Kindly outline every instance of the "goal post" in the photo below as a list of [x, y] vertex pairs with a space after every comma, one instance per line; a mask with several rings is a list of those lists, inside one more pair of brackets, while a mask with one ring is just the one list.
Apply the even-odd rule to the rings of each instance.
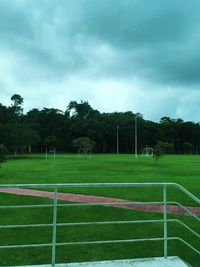
[[146, 147], [143, 149], [142, 156], [148, 156], [146, 157], [150, 156], [153, 156], [153, 148], [151, 147]]
[[55, 161], [56, 157], [56, 148], [48, 149], [46, 146], [45, 158], [45, 162], [47, 162], [50, 157], [50, 154], [52, 156]]

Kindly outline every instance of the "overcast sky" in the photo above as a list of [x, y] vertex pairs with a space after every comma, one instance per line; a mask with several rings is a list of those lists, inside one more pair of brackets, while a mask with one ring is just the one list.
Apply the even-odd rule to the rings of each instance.
[[70, 100], [88, 101], [92, 107], [102, 112], [126, 111], [141, 112], [145, 119], [158, 121], [161, 117], [166, 116], [199, 122], [200, 116], [200, 0], [195, 0], [152, 0], [20, 0], [0, 0], [0, 103], [11, 105], [10, 98], [15, 92], [23, 97], [25, 111], [35, 108], [52, 107], [65, 110]]

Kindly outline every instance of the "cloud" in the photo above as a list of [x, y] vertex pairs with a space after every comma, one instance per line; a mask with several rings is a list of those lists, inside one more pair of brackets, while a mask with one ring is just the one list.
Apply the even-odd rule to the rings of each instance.
[[130, 110], [144, 114], [147, 118], [159, 120], [162, 116], [184, 116], [188, 119], [199, 121], [200, 117], [197, 112], [200, 81], [200, 58], [199, 54], [200, 38], [199, 34], [200, 18], [198, 12], [200, 5], [199, 1], [171, 0], [164, 3], [158, 0], [153, 1], [139, 0], [96, 0], [57, 1], [39, 0], [13, 0], [11, 5], [9, 0], [1, 0], [0, 5], [0, 101], [9, 104], [11, 94], [20, 93], [25, 99], [25, 109], [27, 110], [36, 106], [41, 108], [45, 106], [61, 107], [65, 109], [68, 100], [87, 100], [96, 108], [102, 111], [123, 111]]

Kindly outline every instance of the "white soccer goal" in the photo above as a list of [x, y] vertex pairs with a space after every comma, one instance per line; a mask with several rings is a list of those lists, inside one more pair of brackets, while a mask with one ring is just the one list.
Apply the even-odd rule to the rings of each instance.
[[142, 156], [148, 156], [146, 157], [150, 156], [153, 156], [153, 148], [151, 147], [146, 147], [143, 149]]
[[48, 160], [48, 159], [53, 158], [55, 161], [56, 155], [56, 149], [55, 148], [51, 149], [46, 148], [45, 158], [45, 162], [49, 161]]

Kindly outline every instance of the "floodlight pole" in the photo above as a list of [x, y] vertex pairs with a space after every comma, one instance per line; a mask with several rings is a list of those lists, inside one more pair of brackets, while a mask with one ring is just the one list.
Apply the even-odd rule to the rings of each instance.
[[117, 156], [119, 153], [119, 126], [115, 127], [117, 128]]
[[138, 141], [137, 138], [138, 140], [137, 135], [137, 115], [135, 115], [135, 158], [137, 158], [138, 151], [137, 146], [138, 148], [138, 143], [137, 145]]

